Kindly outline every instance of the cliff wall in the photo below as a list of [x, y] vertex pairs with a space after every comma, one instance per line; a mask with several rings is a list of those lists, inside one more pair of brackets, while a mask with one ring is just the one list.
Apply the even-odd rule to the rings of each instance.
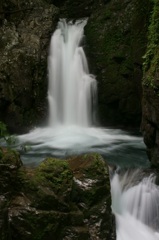
[[144, 69], [143, 82], [142, 84], [143, 88], [142, 111], [143, 109], [142, 118], [142, 130], [144, 138], [144, 141], [147, 147], [147, 151], [149, 158], [153, 165], [159, 165], [159, 44], [158, 46], [159, 38], [159, 1], [155, 0], [150, 23], [148, 35], [148, 42], [146, 54], [144, 56]]
[[6, 123], [12, 131], [20, 132], [28, 129], [26, 128], [40, 123], [40, 121], [44, 121], [47, 114], [47, 62], [48, 48], [51, 35], [56, 25], [59, 11], [54, 5], [41, 0], [31, 1], [11, 1], [6, 1], [1, 4], [0, 17], [0, 56], [1, 54], [0, 63], [0, 119]]

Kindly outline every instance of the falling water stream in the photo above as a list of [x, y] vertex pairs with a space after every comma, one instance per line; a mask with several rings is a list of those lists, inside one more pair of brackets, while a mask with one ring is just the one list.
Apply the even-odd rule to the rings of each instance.
[[78, 21], [74, 24], [67, 24], [65, 20], [61, 20], [58, 25], [57, 29], [54, 34], [51, 40], [50, 48], [50, 52], [48, 61], [49, 65], [49, 83], [48, 96], [50, 109], [49, 124], [52, 127], [61, 124], [64, 126], [69, 125], [83, 126], [87, 127], [91, 126], [93, 119], [94, 108], [93, 104], [96, 98], [97, 90], [97, 84], [94, 76], [89, 74], [88, 66], [85, 54], [83, 49], [80, 45], [83, 38], [83, 33], [87, 20]]
[[140, 169], [128, 171], [122, 174], [115, 173], [111, 182], [112, 205], [112, 209], [115, 215], [116, 219], [116, 224], [117, 240], [159, 240], [159, 187], [155, 183], [155, 176], [151, 174], [147, 177]]
[[[58, 24], [57, 28], [51, 38], [50, 51], [48, 59], [48, 67], [49, 83], [48, 90], [49, 112], [49, 122], [47, 127], [34, 129], [30, 133], [18, 136], [19, 142], [19, 148], [23, 145], [31, 146], [30, 150], [22, 156], [24, 164], [37, 164], [47, 156], [51, 156], [66, 157], [71, 155], [89, 152], [98, 152], [117, 165], [132, 166], [148, 166], [144, 145], [141, 137], [116, 129], [105, 129], [94, 126], [95, 118], [97, 95], [97, 83], [95, 77], [89, 73], [89, 68], [82, 44], [83, 44], [84, 28], [86, 24], [87, 20], [78, 21], [73, 24], [72, 22], [67, 23], [65, 20], [60, 20]], [[159, 239], [157, 231], [159, 230], [158, 210], [159, 196], [159, 188], [155, 185], [153, 176], [140, 178], [140, 181], [136, 181], [136, 176], [142, 174], [136, 171], [130, 176], [122, 175], [115, 173], [111, 181], [112, 201], [112, 209], [116, 217], [117, 229], [117, 240], [155, 240]]]

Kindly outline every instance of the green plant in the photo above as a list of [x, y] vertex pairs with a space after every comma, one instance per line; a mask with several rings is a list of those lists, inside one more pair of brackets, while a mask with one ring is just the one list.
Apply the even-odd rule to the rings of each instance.
[[11, 145], [15, 143], [16, 140], [14, 136], [9, 135], [6, 124], [4, 124], [4, 123], [0, 121], [0, 139], [4, 139], [7, 145]]

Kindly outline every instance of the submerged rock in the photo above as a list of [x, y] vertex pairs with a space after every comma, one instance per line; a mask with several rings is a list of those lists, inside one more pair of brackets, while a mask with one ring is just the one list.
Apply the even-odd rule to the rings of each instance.
[[[15, 240], [19, 239], [24, 240], [54, 240], [80, 239], [84, 240], [93, 239], [101, 239], [109, 240], [114, 239], [114, 230], [113, 217], [111, 211], [111, 202], [109, 176], [107, 166], [105, 162], [99, 154], [88, 154], [76, 157], [66, 160], [57, 159], [53, 158], [49, 158], [44, 161], [36, 168], [32, 169], [21, 167], [21, 162], [17, 154], [17, 161], [9, 159], [2, 164], [6, 166], [14, 164], [14, 173], [12, 168], [2, 173], [6, 175], [3, 183], [3, 177], [1, 180], [1, 185], [7, 183], [7, 187], [0, 190], [0, 207], [1, 217], [0, 221], [1, 239], [6, 240], [10, 239]], [[8, 181], [13, 178], [15, 181]], [[7, 172], [9, 178], [7, 181]]]

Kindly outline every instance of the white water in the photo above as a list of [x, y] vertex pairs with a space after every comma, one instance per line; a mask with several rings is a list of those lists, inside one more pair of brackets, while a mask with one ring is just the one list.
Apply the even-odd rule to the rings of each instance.
[[151, 175], [148, 177], [142, 177], [142, 170], [137, 170], [130, 172], [128, 172], [121, 176], [116, 172], [111, 182], [112, 204], [112, 209], [115, 215], [116, 219], [116, 226], [117, 240], [159, 240], [159, 187], [155, 183], [155, 177]]
[[78, 21], [73, 24], [70, 22], [67, 24], [65, 20], [60, 20], [58, 24], [57, 28], [52, 37], [50, 47], [50, 52], [48, 60], [49, 80], [48, 98], [49, 102], [50, 115], [49, 120], [49, 124], [51, 127], [59, 124], [66, 125], [86, 126], [87, 127], [91, 125], [93, 120], [92, 117], [94, 114], [94, 102], [96, 98], [97, 89], [97, 85], [94, 76], [89, 74], [88, 63], [83, 49], [80, 45], [84, 35], [84, 27], [87, 21], [86, 20]]

